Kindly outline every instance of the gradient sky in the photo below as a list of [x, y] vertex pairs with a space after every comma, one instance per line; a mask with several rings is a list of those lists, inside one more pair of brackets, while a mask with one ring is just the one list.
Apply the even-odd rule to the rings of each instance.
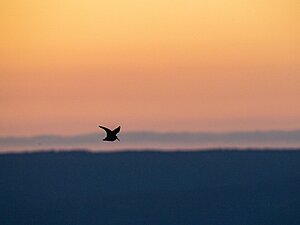
[[150, 1], [130, 0], [113, 0], [107, 1], [83, 0], [1, 0], [0, 8], [0, 135], [71, 134], [95, 131], [98, 124], [110, 126], [122, 125], [125, 130], [184, 131], [221, 131], [244, 130], [295, 129], [300, 128], [300, 55], [299, 15], [300, 3], [296, 0], [205, 0], [154, 0]]

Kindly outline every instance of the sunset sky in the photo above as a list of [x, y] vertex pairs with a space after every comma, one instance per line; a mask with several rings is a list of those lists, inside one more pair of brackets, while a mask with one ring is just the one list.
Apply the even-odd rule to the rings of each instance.
[[155, 0], [148, 1], [134, 0], [112, 0], [108, 1], [94, 0], [1, 0], [0, 8], [0, 135], [74, 134], [97, 131], [98, 124], [114, 127], [120, 124], [126, 131], [236, 131], [259, 130], [287, 130], [300, 128], [300, 4], [298, 0]]

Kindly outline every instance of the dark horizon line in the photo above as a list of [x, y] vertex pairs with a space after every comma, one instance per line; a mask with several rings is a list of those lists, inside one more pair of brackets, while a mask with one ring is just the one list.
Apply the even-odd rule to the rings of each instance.
[[162, 147], [161, 149], [157, 148], [150, 149], [146, 148], [142, 149], [130, 149], [126, 148], [124, 149], [120, 149], [103, 151], [96, 151], [89, 149], [73, 148], [75, 149], [51, 149], [29, 150], [2, 152], [0, 152], [0, 156], [7, 155], [23, 155], [44, 154], [92, 154], [99, 155], [122, 154], [180, 154], [215, 153], [233, 152], [236, 153], [247, 153], [251, 152], [260, 153], [272, 152], [281, 153], [279, 152], [287, 153], [291, 152], [292, 153], [296, 152], [300, 152], [300, 147], [292, 147], [278, 148], [274, 147], [264, 148], [259, 147], [257, 148], [249, 148], [234, 147], [230, 148], [211, 148], [179, 149], [170, 149], [166, 152]]

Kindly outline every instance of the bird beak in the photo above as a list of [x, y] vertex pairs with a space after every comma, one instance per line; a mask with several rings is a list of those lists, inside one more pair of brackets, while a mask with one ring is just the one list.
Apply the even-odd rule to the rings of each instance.
[[117, 140], [120, 141], [120, 140], [117, 136]]

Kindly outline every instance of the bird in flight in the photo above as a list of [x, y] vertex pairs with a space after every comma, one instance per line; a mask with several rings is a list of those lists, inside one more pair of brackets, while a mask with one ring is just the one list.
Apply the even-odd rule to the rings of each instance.
[[117, 136], [117, 135], [120, 131], [121, 127], [119, 126], [113, 130], [110, 130], [110, 129], [103, 126], [100, 126], [98, 127], [104, 129], [106, 133], [106, 137], [102, 140], [104, 141], [108, 141], [112, 142], [116, 140], [120, 141], [120, 140]]

